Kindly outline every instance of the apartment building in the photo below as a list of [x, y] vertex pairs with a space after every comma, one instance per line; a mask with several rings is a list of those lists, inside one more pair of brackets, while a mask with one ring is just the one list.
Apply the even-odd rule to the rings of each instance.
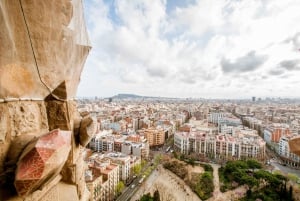
[[179, 132], [175, 133], [174, 138], [174, 145], [181, 153], [186, 154], [196, 153], [205, 155], [206, 156], [212, 158], [228, 160], [234, 159], [255, 158], [261, 160], [263, 160], [265, 156], [265, 143], [262, 138], [257, 135], [253, 135], [252, 133], [236, 132], [236, 135], [224, 134], [209, 134], [197, 131], [192, 130], [191, 132]]
[[149, 152], [150, 148], [149, 147], [149, 143], [131, 143], [132, 147], [132, 155], [134, 156], [141, 157], [139, 158], [147, 160], [149, 157]]
[[294, 136], [282, 136], [279, 141], [279, 147], [278, 152], [281, 157], [282, 161], [287, 164], [292, 166], [299, 167], [300, 167], [300, 157], [297, 155], [291, 152], [289, 144], [289, 142]]
[[211, 112], [213, 113], [209, 113], [208, 116], [208, 121], [215, 124], [218, 124], [220, 120], [224, 118], [226, 115], [225, 113]]
[[115, 152], [113, 153], [108, 153], [103, 156], [103, 160], [110, 160], [111, 163], [119, 165], [119, 174], [120, 180], [124, 181], [126, 184], [126, 182], [129, 178], [131, 174], [130, 169], [131, 171], [131, 157], [128, 155], [119, 152]]
[[145, 138], [149, 144], [150, 147], [155, 146], [163, 145], [165, 141], [165, 130], [161, 128], [147, 128], [149, 129], [145, 129], [139, 130], [139, 134]]
[[90, 148], [95, 151], [100, 152], [104, 152], [108, 151], [113, 152], [114, 150], [114, 138], [112, 134], [112, 130], [104, 130], [95, 135], [91, 140], [89, 144], [89, 148]]
[[110, 201], [114, 200], [116, 193], [116, 187], [119, 181], [119, 167], [117, 164], [113, 164], [110, 160], [104, 161], [99, 161], [98, 157], [93, 156], [89, 158], [88, 163], [88, 169], [85, 173], [85, 178], [87, 185], [88, 188], [92, 195], [90, 199], [90, 201], [98, 200], [103, 201]]
[[285, 124], [273, 123], [264, 130], [264, 140], [268, 143], [279, 143], [280, 138], [283, 136], [287, 136], [291, 135], [290, 128], [289, 130], [289, 125]]

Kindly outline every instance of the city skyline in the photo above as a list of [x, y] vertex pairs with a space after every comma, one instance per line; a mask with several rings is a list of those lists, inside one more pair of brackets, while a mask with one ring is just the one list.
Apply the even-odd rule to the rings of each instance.
[[85, 16], [92, 47], [82, 74], [77, 96], [82, 97], [109, 97], [121, 93], [130, 93], [148, 96], [208, 98], [249, 98], [253, 96], [260, 97], [297, 97], [300, 71], [300, 30], [296, 24], [300, 19], [300, 2], [294, 1], [216, 1], [212, 2], [207, 0], [199, 1], [100, 1], [85, 1]]

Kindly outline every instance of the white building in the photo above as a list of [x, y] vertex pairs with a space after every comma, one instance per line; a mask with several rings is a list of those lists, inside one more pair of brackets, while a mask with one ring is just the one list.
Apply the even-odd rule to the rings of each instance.
[[290, 151], [289, 142], [289, 140], [294, 136], [283, 136], [280, 138], [279, 145], [279, 151], [278, 151], [280, 156], [284, 163], [288, 164], [292, 166], [300, 166], [300, 157]]
[[233, 135], [225, 134], [209, 134], [197, 131], [185, 132], [179, 132], [175, 133], [174, 138], [174, 145], [181, 153], [186, 154], [195, 153], [202, 154], [211, 158], [224, 159], [226, 160], [231, 159], [256, 158], [257, 159], [263, 160], [265, 156], [265, 143], [261, 137], [257, 135], [256, 131], [248, 129], [241, 129], [239, 130], [236, 128]]

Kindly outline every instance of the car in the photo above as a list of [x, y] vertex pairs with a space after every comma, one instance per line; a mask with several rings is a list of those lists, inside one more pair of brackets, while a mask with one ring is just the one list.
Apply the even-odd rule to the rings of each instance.
[[135, 184], [132, 184], [131, 187], [132, 189], [135, 188]]

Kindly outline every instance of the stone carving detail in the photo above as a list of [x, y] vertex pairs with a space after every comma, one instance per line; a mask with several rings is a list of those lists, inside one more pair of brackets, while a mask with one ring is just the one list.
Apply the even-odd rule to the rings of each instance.
[[67, 159], [71, 146], [71, 131], [63, 131], [56, 129], [34, 141], [27, 145], [18, 162], [17, 171], [16, 169], [15, 186], [17, 191], [19, 195], [23, 196], [28, 194], [32, 192], [38, 188], [43, 183], [57, 175], [60, 171], [63, 165]]
[[43, 117], [46, 111], [44, 106], [43, 108], [43, 106], [33, 102], [29, 101], [23, 101], [25, 102], [21, 102], [15, 103], [16, 102], [8, 103], [7, 102], [8, 109], [10, 116], [14, 119], [13, 124], [12, 126], [11, 124], [12, 133], [12, 137], [18, 136], [22, 134], [29, 133], [35, 133], [41, 129], [47, 129], [47, 125], [44, 118]]
[[[68, 176], [71, 178], [72, 188], [66, 187], [68, 196], [72, 201], [83, 199], [87, 194], [82, 172], [85, 167], [82, 164], [80, 138], [80, 126], [82, 117], [78, 114], [74, 100], [82, 69], [90, 49], [90, 45], [84, 22], [82, 0], [61, 0], [57, 1], [23, 0], [18, 1], [6, 0], [0, 0], [0, 105], [0, 200], [39, 200], [49, 191], [50, 200], [58, 201], [67, 200], [57, 196], [52, 196], [51, 188], [57, 188], [60, 193], [63, 185], [56, 187], [57, 183]], [[39, 144], [39, 140], [44, 138], [41, 134], [58, 128], [69, 132], [68, 146], [71, 151], [65, 150], [60, 162], [60, 166], [55, 165], [57, 152], [35, 146]], [[47, 182], [57, 174], [61, 174], [56, 184]], [[87, 129], [88, 136], [93, 129], [91, 125], [87, 125], [83, 130]], [[82, 144], [86, 144], [88, 137], [83, 137]], [[16, 195], [14, 184], [19, 195], [24, 195], [22, 198]], [[16, 161], [19, 161], [16, 169]], [[43, 169], [42, 174], [38, 171]], [[46, 182], [49, 186], [45, 188]], [[39, 191], [43, 185], [44, 189]], [[57, 133], [65, 133], [61, 131]]]
[[97, 123], [96, 119], [93, 118], [89, 116], [87, 116], [82, 119], [80, 126], [79, 136], [80, 144], [84, 147], [88, 144], [96, 132], [97, 127]]
[[0, 45], [1, 58], [0, 61], [0, 99], [15, 98], [38, 98], [42, 100], [58, 87], [62, 84], [65, 85], [66, 92], [54, 94], [59, 98], [66, 100], [75, 96], [82, 68], [90, 49], [89, 40], [87, 34], [83, 17], [81, 1], [79, 0], [42, 1], [38, 0], [23, 1], [0, 0]]

